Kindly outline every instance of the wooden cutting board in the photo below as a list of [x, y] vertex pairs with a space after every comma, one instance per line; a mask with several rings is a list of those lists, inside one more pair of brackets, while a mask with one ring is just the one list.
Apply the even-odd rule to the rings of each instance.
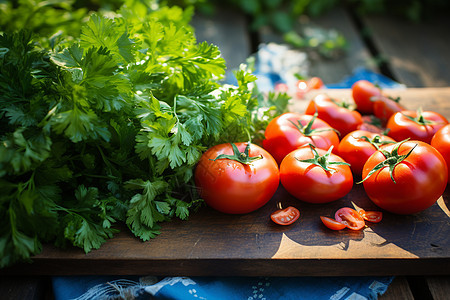
[[[273, 198], [262, 208], [252, 213], [243, 215], [225, 215], [204, 206], [187, 221], [175, 220], [162, 224], [162, 234], [147, 242], [142, 242], [131, 234], [124, 226], [120, 233], [100, 248], [86, 254], [79, 248], [59, 249], [51, 245], [45, 245], [42, 253], [34, 257], [32, 264], [19, 264], [0, 271], [1, 275], [65, 275], [108, 274], [133, 275], [236, 276], [332, 276], [355, 275], [428, 275], [450, 274], [450, 187], [446, 190], [441, 198], [432, 207], [418, 214], [406, 216], [395, 215], [385, 212], [381, 223], [370, 224], [362, 231], [331, 231], [321, 224], [319, 216], [334, 216], [335, 211], [344, 206], [352, 207], [352, 202], [367, 210], [378, 210], [367, 197], [362, 186], [356, 184], [347, 196], [332, 203], [316, 205], [300, 202], [289, 195], [281, 186]], [[428, 88], [386, 91], [393, 96], [401, 96], [403, 104], [410, 109], [436, 110], [450, 119], [450, 88]], [[284, 227], [276, 225], [269, 220], [270, 213], [276, 210], [278, 201], [285, 207], [292, 205], [301, 211], [300, 220], [290, 226]], [[329, 90], [325, 92], [336, 98], [351, 98], [350, 90]], [[308, 100], [294, 99], [292, 109], [303, 112]]]

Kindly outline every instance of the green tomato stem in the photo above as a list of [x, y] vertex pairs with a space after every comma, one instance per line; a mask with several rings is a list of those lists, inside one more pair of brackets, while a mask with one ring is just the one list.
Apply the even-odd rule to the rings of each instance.
[[290, 120], [289, 120], [304, 136], [309, 137], [316, 133], [326, 131], [335, 131], [340, 136], [340, 132], [333, 128], [322, 128], [312, 129], [312, 126], [318, 115], [317, 111], [316, 111], [313, 116], [313, 117], [305, 126], [301, 124], [300, 120], [297, 121], [297, 124]]
[[222, 154], [218, 155], [215, 159], [209, 159], [215, 161], [219, 159], [228, 159], [236, 161], [247, 165], [255, 161], [263, 158], [263, 156], [261, 155], [254, 157], [250, 157], [249, 155], [249, 151], [251, 143], [249, 141], [244, 151], [245, 152], [240, 152], [236, 145], [234, 143], [230, 143], [232, 147], [233, 151], [233, 155]]
[[334, 169], [330, 168], [330, 166], [335, 165], [346, 165], [350, 166], [351, 165], [345, 162], [337, 162], [329, 161], [329, 158], [331, 154], [333, 147], [333, 146], [330, 147], [326, 153], [322, 156], [320, 156], [315, 148], [312, 144], [308, 144], [311, 149], [314, 155], [314, 157], [310, 159], [301, 160], [297, 158], [296, 159], [301, 162], [310, 163], [320, 167], [324, 170], [331, 173], [332, 174], [337, 171]]
[[414, 145], [407, 154], [403, 155], [398, 155], [398, 150], [401, 144], [408, 140], [405, 140], [398, 143], [394, 147], [391, 152], [384, 150], [379, 151], [384, 155], [386, 159], [377, 164], [372, 170], [370, 170], [366, 177], [362, 180], [356, 183], [358, 184], [362, 183], [375, 173], [385, 167], [389, 167], [389, 173], [392, 181], [396, 184], [393, 174], [393, 172], [396, 166], [408, 157], [417, 146], [418, 144]]
[[382, 141], [380, 135], [376, 135], [371, 139], [366, 136], [362, 136], [356, 139], [363, 140], [369, 143], [373, 146], [378, 150], [379, 150], [380, 146], [388, 144], [396, 143], [393, 141]]

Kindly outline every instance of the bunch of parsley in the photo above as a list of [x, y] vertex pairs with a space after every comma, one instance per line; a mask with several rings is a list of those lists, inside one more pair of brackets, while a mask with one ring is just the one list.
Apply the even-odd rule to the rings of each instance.
[[245, 68], [235, 72], [239, 86], [226, 86], [220, 83], [225, 73], [225, 62], [216, 46], [196, 41], [190, 22], [192, 10], [175, 7], [148, 5], [132, 1], [117, 11], [92, 14], [82, 26], [79, 37], [56, 35], [49, 37], [38, 36], [24, 30], [0, 34], [0, 267], [26, 260], [41, 251], [43, 243], [53, 243], [61, 247], [70, 243], [87, 251], [98, 248], [118, 231], [116, 223], [123, 221], [136, 236], [145, 241], [160, 233], [160, 223], [175, 217], [185, 219], [201, 202], [194, 190], [193, 173], [196, 163], [206, 149], [218, 143], [260, 139], [266, 125], [275, 116], [286, 110], [288, 98], [285, 94], [262, 96], [254, 85], [255, 77]]

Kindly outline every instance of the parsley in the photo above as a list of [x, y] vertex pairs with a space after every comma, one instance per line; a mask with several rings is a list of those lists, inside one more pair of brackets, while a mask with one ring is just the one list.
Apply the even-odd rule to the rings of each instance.
[[27, 259], [41, 251], [43, 243], [52, 243], [62, 247], [71, 243], [87, 252], [97, 249], [117, 232], [117, 223], [125, 223], [135, 236], [146, 241], [158, 235], [164, 222], [173, 218], [186, 219], [203, 202], [196, 193], [193, 179], [193, 170], [202, 153], [210, 147], [218, 143], [252, 139], [256, 142], [260, 139], [268, 122], [286, 109], [288, 97], [283, 94], [261, 95], [254, 84], [256, 78], [245, 65], [235, 73], [239, 86], [226, 86], [221, 83], [226, 66], [218, 47], [205, 43], [197, 43], [189, 22], [193, 10], [167, 6], [149, 7], [138, 1], [114, 12], [92, 13], [76, 34], [66, 30], [56, 38], [34, 31], [17, 30], [0, 34], [0, 228], [0, 268]]

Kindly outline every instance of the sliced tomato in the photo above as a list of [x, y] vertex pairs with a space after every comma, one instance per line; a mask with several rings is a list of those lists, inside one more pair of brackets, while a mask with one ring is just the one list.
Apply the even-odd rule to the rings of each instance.
[[354, 209], [362, 216], [364, 220], [374, 223], [377, 223], [381, 221], [383, 216], [382, 212], [378, 211], [366, 211], [352, 202]]
[[346, 225], [337, 221], [334, 219], [328, 217], [322, 216], [320, 216], [320, 218], [325, 226], [333, 230], [341, 230], [347, 227], [346, 226]]
[[382, 212], [378, 211], [369, 211], [361, 210], [363, 211], [358, 211], [360, 214], [364, 219], [365, 220], [373, 223], [377, 223], [381, 221], [382, 219]]
[[335, 212], [335, 217], [336, 221], [346, 225], [347, 228], [354, 230], [358, 230], [362, 229], [365, 225], [365, 222], [363, 217], [355, 210], [351, 208], [347, 207], [344, 207]]
[[293, 223], [299, 219], [300, 213], [298, 209], [294, 207], [290, 206], [289, 207], [282, 209], [280, 209], [272, 213], [271, 216], [272, 221], [280, 225], [289, 225]]

